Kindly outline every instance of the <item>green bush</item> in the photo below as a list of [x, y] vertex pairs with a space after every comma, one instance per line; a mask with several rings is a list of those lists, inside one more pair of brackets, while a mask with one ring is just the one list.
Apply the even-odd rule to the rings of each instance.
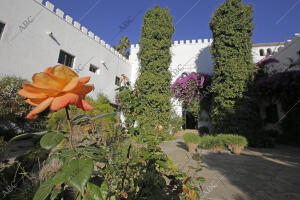
[[209, 135], [201, 137], [200, 138], [199, 143], [199, 147], [203, 149], [218, 150], [225, 150], [229, 149], [233, 146], [239, 146], [244, 147], [248, 145], [246, 138], [242, 136], [230, 134], [220, 134], [216, 136]]
[[[34, 120], [34, 121], [26, 119], [26, 115], [34, 108], [25, 102], [25, 98], [17, 94], [18, 91], [22, 89], [22, 84], [28, 82], [28, 81], [19, 77], [11, 76], [6, 76], [0, 79], [0, 85], [0, 136], [4, 136], [4, 140], [8, 140], [13, 137], [23, 132], [36, 132], [44, 129], [44, 116], [46, 115], [41, 115], [38, 120]], [[47, 111], [43, 112], [46, 113]]]
[[252, 108], [252, 100], [249, 96], [248, 85], [252, 80], [254, 71], [252, 55], [252, 34], [254, 26], [252, 14], [253, 10], [251, 5], [244, 5], [243, 0], [227, 0], [216, 9], [210, 21], [210, 27], [213, 37], [213, 42], [211, 46], [210, 51], [214, 61], [213, 82], [213, 87], [211, 91], [213, 96], [211, 112], [212, 126], [213, 133], [244, 133], [249, 132], [253, 126], [248, 126], [253, 123], [252, 117], [257, 116]]
[[203, 149], [216, 150], [220, 150], [218, 149], [224, 150], [226, 149], [226, 145], [225, 147], [224, 142], [221, 138], [215, 136], [207, 135], [208, 136], [204, 136], [200, 138], [199, 143], [199, 147]]
[[140, 49], [138, 54], [138, 58], [140, 62], [139, 75], [136, 81], [135, 86], [138, 92], [139, 103], [135, 109], [137, 115], [138, 127], [142, 129], [154, 129], [158, 126], [162, 127], [160, 134], [162, 137], [169, 132], [170, 116], [171, 105], [170, 96], [171, 72], [168, 70], [171, 63], [171, 55], [170, 48], [172, 45], [172, 36], [174, 32], [174, 27], [172, 22], [172, 18], [169, 13], [169, 9], [161, 8], [157, 5], [152, 9], [148, 9], [143, 18], [144, 23], [142, 27], [141, 40], [139, 41]]
[[228, 147], [234, 145], [240, 146], [244, 147], [248, 145], [247, 139], [245, 137], [237, 135], [229, 134], [220, 134], [216, 136], [219, 140], [221, 140], [226, 147]]
[[[73, 118], [76, 116], [86, 114], [92, 117], [97, 115], [100, 114], [104, 114], [114, 112], [115, 108], [110, 105], [109, 101], [104, 95], [100, 94], [99, 94], [97, 98], [95, 100], [89, 97], [86, 98], [86, 100], [89, 104], [93, 106], [94, 109], [89, 111], [84, 111], [80, 109], [78, 109], [74, 106], [70, 106], [70, 117]], [[67, 122], [65, 115], [65, 109], [62, 109], [56, 112], [51, 112], [48, 116], [47, 125], [48, 129], [54, 130], [61, 129], [67, 131], [68, 131], [68, 127]], [[119, 119], [115, 116], [111, 116], [105, 118], [98, 121], [96, 125], [101, 126], [103, 132], [112, 132], [114, 128], [114, 123], [118, 121]]]
[[196, 144], [199, 143], [200, 138], [201, 137], [192, 133], [187, 133], [185, 134], [184, 134], [183, 138], [185, 143], [187, 144], [192, 143]]

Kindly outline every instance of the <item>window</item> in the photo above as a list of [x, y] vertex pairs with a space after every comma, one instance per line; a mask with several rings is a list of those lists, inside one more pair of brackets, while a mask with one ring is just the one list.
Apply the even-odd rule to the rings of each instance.
[[269, 47], [267, 50], [267, 54], [270, 55], [271, 55], [272, 51]]
[[0, 40], [2, 36], [2, 35], [4, 31], [5, 24], [0, 21]]
[[115, 85], [120, 86], [120, 77], [116, 76], [115, 81]]
[[90, 71], [94, 73], [99, 74], [99, 68], [91, 64], [89, 68], [89, 72]]
[[272, 104], [272, 105], [267, 106], [265, 110], [266, 114], [266, 117], [265, 122], [270, 123], [276, 123], [279, 119], [278, 117], [277, 106], [276, 104]]
[[260, 49], [259, 52], [260, 52], [260, 56], [265, 56], [264, 49]]
[[62, 50], [60, 50], [59, 58], [58, 59], [58, 63], [63, 64], [72, 68], [74, 60], [74, 56], [73, 56]]

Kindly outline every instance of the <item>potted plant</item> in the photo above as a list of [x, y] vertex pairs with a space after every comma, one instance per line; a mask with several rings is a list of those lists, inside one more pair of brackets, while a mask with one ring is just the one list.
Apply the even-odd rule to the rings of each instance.
[[196, 153], [196, 149], [197, 149], [200, 137], [198, 135], [191, 133], [187, 133], [185, 134], [184, 134], [183, 138], [185, 143], [188, 147], [189, 152], [192, 153]]
[[220, 137], [223, 137], [224, 141], [224, 143], [231, 152], [235, 154], [239, 155], [244, 148], [248, 143], [246, 138], [242, 136], [230, 134], [224, 134], [226, 135], [221, 134]]

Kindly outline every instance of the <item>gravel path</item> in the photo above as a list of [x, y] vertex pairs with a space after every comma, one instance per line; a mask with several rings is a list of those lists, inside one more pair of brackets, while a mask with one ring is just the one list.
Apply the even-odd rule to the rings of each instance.
[[209, 200], [300, 200], [300, 148], [284, 146], [278, 146], [272, 149], [256, 148], [250, 148], [243, 151], [241, 155], [216, 154], [216, 153], [203, 155], [201, 159], [202, 170], [198, 172], [193, 168], [200, 168], [199, 163], [193, 159], [191, 154], [187, 152], [186, 147], [181, 139], [168, 141], [161, 144], [162, 150], [178, 165], [179, 169], [194, 177], [204, 176], [206, 180], [202, 187], [203, 188], [202, 199]]

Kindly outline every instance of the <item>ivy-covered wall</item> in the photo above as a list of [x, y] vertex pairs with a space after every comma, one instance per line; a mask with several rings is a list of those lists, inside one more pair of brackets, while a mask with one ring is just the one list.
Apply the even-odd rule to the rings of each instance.
[[172, 18], [169, 14], [169, 10], [158, 6], [153, 9], [149, 9], [144, 16], [144, 22], [142, 29], [141, 39], [139, 43], [140, 45], [140, 49], [138, 56], [140, 61], [139, 76], [136, 82], [135, 87], [139, 96], [139, 104], [136, 108], [138, 125], [143, 128], [148, 127], [153, 128], [158, 127], [162, 127], [163, 130], [168, 130], [171, 106], [170, 97], [170, 88], [171, 74], [168, 69], [171, 62], [171, 56], [170, 49], [172, 42], [172, 37], [174, 30], [172, 22]]
[[249, 127], [247, 123], [249, 117], [253, 116], [251, 112], [249, 113], [245, 110], [248, 106], [249, 102], [245, 102], [246, 97], [245, 95], [248, 91], [249, 84], [253, 77], [254, 67], [253, 67], [251, 50], [252, 48], [252, 33], [254, 26], [252, 22], [253, 19], [252, 14], [253, 10], [251, 5], [244, 5], [241, 0], [226, 0], [220, 7], [216, 9], [210, 23], [210, 27], [213, 34], [213, 42], [210, 50], [214, 61], [213, 84], [212, 90], [213, 96], [211, 115], [212, 119], [212, 129], [214, 133], [238, 133], [243, 134]]

